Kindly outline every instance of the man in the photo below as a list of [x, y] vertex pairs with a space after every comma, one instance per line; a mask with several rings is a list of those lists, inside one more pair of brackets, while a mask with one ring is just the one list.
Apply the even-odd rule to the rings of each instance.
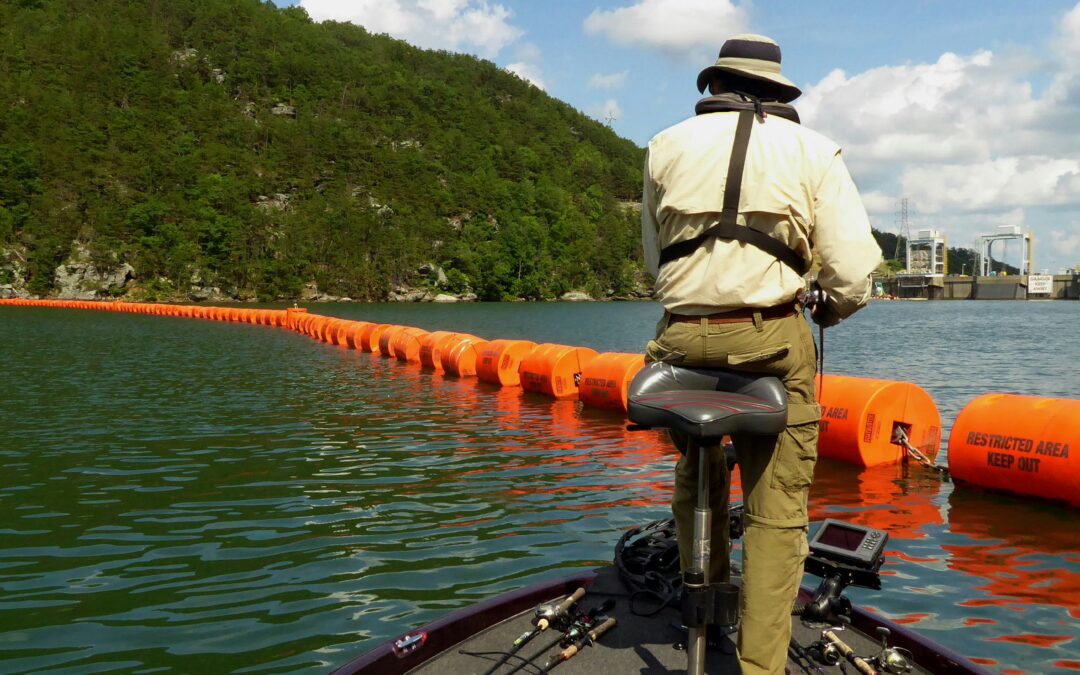
[[[817, 455], [819, 408], [815, 399], [816, 347], [797, 300], [815, 255], [821, 262], [816, 278], [825, 298], [812, 315], [823, 326], [835, 324], [863, 306], [871, 295], [870, 275], [882, 259], [859, 196], [835, 143], [799, 125], [797, 112], [788, 104], [802, 92], [780, 73], [780, 46], [764, 36], [738, 35], [724, 43], [717, 61], [698, 75], [698, 89], [712, 94], [697, 103], [697, 115], [654, 136], [646, 154], [642, 223], [646, 267], [656, 277], [656, 295], [666, 310], [646, 351], [648, 359], [690, 366], [718, 367], [776, 376], [783, 382], [789, 398], [787, 430], [776, 439], [739, 439], [736, 446], [745, 504], [741, 611], [738, 656], [744, 675], [784, 672], [790, 633], [790, 615], [807, 555], [807, 499]], [[684, 569], [689, 563], [697, 468], [683, 458], [677, 466], [673, 505]], [[711, 489], [713, 517], [711, 582], [727, 580], [727, 489]], [[715, 452], [709, 475], [726, 480], [726, 465]]]

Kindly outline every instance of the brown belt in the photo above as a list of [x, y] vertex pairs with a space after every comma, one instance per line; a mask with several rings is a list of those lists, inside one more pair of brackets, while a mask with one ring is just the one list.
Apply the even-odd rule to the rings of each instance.
[[753, 321], [755, 313], [760, 313], [762, 320], [769, 320], [789, 317], [797, 314], [795, 303], [791, 302], [771, 307], [763, 308], [747, 307], [720, 313], [705, 315], [687, 315], [671, 314], [669, 320], [673, 323], [699, 323], [703, 318], [708, 320], [708, 324], [719, 324], [740, 323]]

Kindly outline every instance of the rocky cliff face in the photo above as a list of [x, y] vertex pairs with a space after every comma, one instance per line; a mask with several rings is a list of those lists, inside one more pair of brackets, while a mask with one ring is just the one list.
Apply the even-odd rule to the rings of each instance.
[[106, 269], [99, 268], [91, 259], [90, 252], [80, 245], [75, 245], [70, 257], [55, 270], [55, 284], [58, 299], [91, 300], [121, 295], [134, 274], [134, 268], [128, 263], [115, 262]]

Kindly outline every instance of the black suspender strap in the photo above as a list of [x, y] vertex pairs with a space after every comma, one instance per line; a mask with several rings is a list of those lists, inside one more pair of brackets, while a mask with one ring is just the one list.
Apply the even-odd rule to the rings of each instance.
[[809, 267], [799, 254], [780, 241], [768, 235], [737, 223], [740, 194], [747, 150], [755, 116], [753, 110], [740, 111], [730, 159], [725, 187], [723, 205], [719, 223], [707, 229], [696, 237], [669, 245], [661, 250], [659, 264], [663, 265], [673, 260], [689, 255], [701, 245], [713, 237], [740, 241], [754, 246], [772, 255], [802, 275]]

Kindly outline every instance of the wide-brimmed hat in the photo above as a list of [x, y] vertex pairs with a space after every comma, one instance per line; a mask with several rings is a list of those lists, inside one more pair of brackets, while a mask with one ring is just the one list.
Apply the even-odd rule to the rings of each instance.
[[728, 39], [722, 46], [716, 63], [702, 70], [698, 75], [697, 84], [699, 92], [704, 92], [713, 73], [721, 71], [767, 83], [775, 93], [777, 100], [786, 103], [798, 98], [802, 91], [793, 83], [781, 74], [781, 53], [779, 45], [768, 37], [751, 34], [741, 34]]

